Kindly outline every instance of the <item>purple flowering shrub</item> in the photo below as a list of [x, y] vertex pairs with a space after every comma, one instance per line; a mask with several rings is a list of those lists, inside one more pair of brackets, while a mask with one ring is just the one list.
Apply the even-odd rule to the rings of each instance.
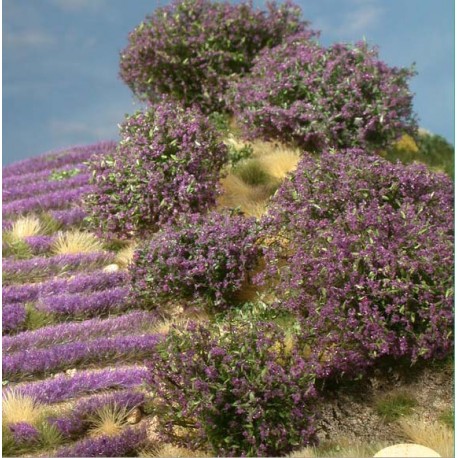
[[115, 234], [122, 239], [130, 235], [155, 232], [161, 224], [174, 220], [180, 213], [203, 212], [215, 203], [220, 170], [227, 160], [227, 147], [219, 141], [217, 132], [213, 129], [205, 117], [196, 109], [185, 109], [174, 103], [164, 101], [159, 104], [129, 117], [121, 127], [121, 141], [115, 153], [93, 161], [90, 166], [93, 176], [92, 180], [96, 189], [86, 200], [91, 224], [105, 235]]
[[145, 303], [157, 303], [162, 300], [186, 299], [205, 303], [217, 308], [224, 308], [230, 303], [234, 295], [249, 279], [249, 272], [256, 266], [261, 250], [257, 243], [258, 229], [254, 218], [245, 218], [239, 215], [223, 214], [211, 212], [205, 216], [194, 214], [181, 218], [178, 226], [166, 226], [153, 237], [151, 241], [137, 249], [130, 271], [134, 300]]
[[233, 84], [229, 91], [231, 109], [236, 113], [247, 136], [269, 138], [295, 143], [312, 152], [331, 147], [347, 148], [351, 147], [380, 148], [405, 132], [414, 132], [416, 121], [412, 111], [412, 95], [409, 91], [408, 80], [414, 73], [411, 69], [390, 67], [378, 59], [377, 50], [369, 48], [364, 42], [353, 45], [335, 44], [327, 48], [299, 34], [288, 38], [276, 48], [264, 50], [255, 61], [251, 72]]
[[316, 443], [313, 404], [317, 395], [313, 385], [314, 378], [303, 357], [285, 344], [285, 333], [272, 324], [250, 322], [233, 322], [225, 325], [206, 328], [191, 323], [184, 329], [173, 328], [164, 343], [159, 346], [150, 363], [150, 388], [157, 399], [158, 417], [158, 432], [163, 439], [191, 448], [200, 448], [208, 443], [218, 456], [277, 456], [287, 453], [294, 448]]
[[268, 267], [263, 278], [275, 279], [279, 306], [296, 313], [304, 319], [304, 336], [316, 343], [311, 346], [311, 354], [322, 361], [322, 376], [365, 368], [379, 357], [407, 358], [412, 361], [444, 356], [453, 346], [453, 184], [446, 175], [430, 173], [424, 166], [395, 164], [356, 149], [336, 153], [323, 153], [321, 158], [304, 157], [295, 174], [284, 183], [272, 201], [270, 213], [264, 222], [266, 240], [275, 243], [265, 244], [265, 259]]
[[232, 4], [228, 2], [213, 2], [209, 0], [179, 0], [166, 7], [157, 8], [153, 15], [146, 18], [129, 36], [129, 44], [121, 53], [120, 76], [138, 97], [155, 102], [160, 94], [167, 94], [189, 106], [196, 103], [206, 112], [217, 111], [224, 108], [223, 95], [229, 79], [234, 75], [246, 73], [250, 69], [253, 59], [262, 48], [276, 46], [287, 36], [305, 30], [306, 23], [300, 20], [301, 9], [290, 2], [278, 6], [274, 3], [267, 3], [268, 13], [254, 9], [251, 2]]

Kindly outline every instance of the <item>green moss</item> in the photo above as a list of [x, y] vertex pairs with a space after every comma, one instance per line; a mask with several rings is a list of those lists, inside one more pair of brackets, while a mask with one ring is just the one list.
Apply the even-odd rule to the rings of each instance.
[[451, 407], [447, 409], [443, 410], [439, 416], [439, 421], [452, 429], [454, 428], [454, 409], [455, 408]]
[[233, 173], [237, 176], [248, 185], [256, 186], [261, 185], [267, 185], [273, 182], [274, 178], [265, 171], [259, 161], [255, 159], [249, 159], [242, 162], [233, 169]]

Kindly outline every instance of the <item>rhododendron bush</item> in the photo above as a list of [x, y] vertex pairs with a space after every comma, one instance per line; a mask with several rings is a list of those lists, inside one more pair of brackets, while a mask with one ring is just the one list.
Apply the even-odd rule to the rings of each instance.
[[236, 113], [246, 134], [252, 138], [259, 137], [277, 139], [298, 144], [309, 151], [318, 151], [327, 147], [355, 147], [379, 148], [406, 132], [415, 132], [416, 121], [412, 111], [412, 95], [409, 91], [408, 80], [414, 73], [411, 69], [390, 67], [378, 59], [378, 52], [364, 43], [353, 45], [335, 44], [327, 48], [301, 34], [288, 38], [277, 47], [265, 50], [256, 58], [251, 72], [232, 85], [229, 96], [232, 111]]
[[86, 198], [86, 202], [93, 226], [106, 236], [115, 234], [120, 238], [126, 238], [135, 234], [146, 234], [155, 232], [161, 224], [175, 220], [180, 213], [190, 213], [203, 212], [213, 205], [215, 201], [220, 170], [227, 160], [227, 147], [219, 141], [217, 133], [206, 118], [196, 109], [185, 109], [175, 103], [163, 101], [143, 112], [139, 112], [129, 117], [121, 127], [121, 141], [115, 153], [93, 161], [90, 166], [93, 173], [94, 192]]
[[234, 75], [246, 73], [251, 67], [253, 59], [262, 48], [276, 46], [287, 36], [305, 30], [306, 23], [301, 21], [299, 7], [289, 2], [279, 6], [273, 2], [267, 4], [268, 13], [254, 9], [251, 2], [232, 4], [228, 2], [214, 2], [207, 0], [179, 0], [166, 7], [159, 8], [130, 34], [128, 47], [121, 52], [120, 73], [121, 77], [137, 96], [155, 102], [160, 94], [167, 94], [189, 106], [196, 103], [206, 112], [224, 109], [224, 92], [230, 79]]
[[186, 329], [173, 329], [164, 343], [160, 346], [150, 362], [150, 388], [156, 396], [159, 412], [159, 432], [164, 439], [177, 442], [191, 448], [202, 446], [208, 442], [218, 456], [276, 456], [287, 453], [295, 448], [316, 443], [316, 432], [314, 424], [314, 402], [317, 395], [313, 384], [314, 376], [303, 357], [285, 344], [285, 332], [272, 324], [235, 321], [226, 325], [207, 328], [190, 323]]
[[260, 247], [256, 244], [258, 237], [258, 228], [254, 219], [248, 219], [238, 215], [222, 214], [211, 212], [205, 216], [191, 215], [180, 219], [178, 227], [169, 226], [164, 228], [148, 243], [138, 249], [130, 270], [135, 300], [142, 303], [158, 305], [159, 301], [184, 300], [216, 308], [226, 308], [234, 298], [234, 294], [248, 281], [249, 272], [255, 267], [261, 253]]
[[264, 221], [266, 240], [266, 258], [271, 279], [281, 273], [276, 288], [279, 306], [293, 311], [304, 318], [304, 334], [317, 340], [311, 349], [323, 362], [325, 374], [363, 368], [382, 356], [405, 357], [412, 361], [443, 356], [452, 347], [453, 311], [453, 189], [451, 180], [446, 175], [430, 173], [424, 166], [394, 164], [360, 150], [323, 153], [320, 159], [305, 156], [295, 174], [285, 182], [273, 200], [269, 216]]

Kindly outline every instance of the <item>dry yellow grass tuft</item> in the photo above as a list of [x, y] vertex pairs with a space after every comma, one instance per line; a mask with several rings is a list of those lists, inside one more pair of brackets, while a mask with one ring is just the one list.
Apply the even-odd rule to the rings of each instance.
[[8, 232], [10, 236], [13, 240], [22, 240], [27, 237], [39, 235], [42, 229], [40, 221], [36, 216], [32, 215], [28, 215], [20, 218], [13, 223], [12, 228]]
[[168, 458], [207, 457], [213, 456], [201, 451], [197, 450], [197, 451], [190, 450], [185, 448], [176, 446], [172, 444], [164, 444], [156, 448], [152, 448], [141, 450], [138, 457], [145, 458], [151, 458], [155, 457]]
[[42, 418], [46, 411], [46, 407], [31, 398], [23, 395], [13, 390], [7, 392], [3, 395], [2, 402], [2, 418], [3, 424], [13, 424], [19, 422], [26, 422], [31, 424], [35, 424]]
[[298, 151], [292, 149], [280, 148], [279, 149], [267, 155], [260, 156], [258, 160], [264, 171], [270, 175], [278, 179], [284, 179], [287, 175], [289, 173], [295, 170], [300, 160], [300, 155]]
[[53, 245], [52, 250], [54, 254], [75, 254], [102, 251], [102, 244], [96, 236], [89, 232], [83, 232], [75, 230], [77, 231], [63, 232], [59, 233]]
[[119, 434], [127, 423], [127, 418], [130, 412], [126, 408], [115, 405], [105, 405], [92, 416], [89, 420], [91, 424], [89, 431], [90, 435], [95, 436], [115, 436]]
[[118, 252], [115, 259], [115, 263], [119, 265], [122, 268], [126, 270], [132, 261], [137, 245], [136, 243], [132, 243]]
[[402, 432], [406, 439], [414, 443], [433, 449], [443, 457], [454, 457], [454, 434], [453, 430], [444, 425], [434, 422], [429, 423], [416, 419], [404, 419], [399, 422]]
[[329, 444], [324, 444], [318, 447], [306, 447], [288, 455], [288, 458], [333, 458], [331, 457], [340, 458], [366, 458], [371, 457], [380, 450], [386, 447], [386, 444], [381, 444], [377, 443], [373, 444], [364, 444], [356, 442], [351, 442], [345, 439], [341, 439]]

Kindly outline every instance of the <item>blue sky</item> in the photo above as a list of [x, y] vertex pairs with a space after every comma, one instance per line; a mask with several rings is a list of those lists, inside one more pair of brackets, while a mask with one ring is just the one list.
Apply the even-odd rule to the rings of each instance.
[[[140, 107], [118, 76], [119, 51], [125, 47], [128, 33], [160, 4], [165, 4], [164, 0], [3, 0], [3, 165], [56, 149], [78, 144], [88, 144], [104, 139], [118, 139], [118, 123], [122, 122], [126, 113], [132, 113]], [[311, 21], [312, 27], [322, 31], [321, 42], [327, 44], [339, 41], [351, 42], [365, 38], [371, 44], [379, 46], [381, 59], [394, 66], [409, 66], [415, 61], [418, 74], [410, 84], [415, 96], [414, 107], [420, 118], [420, 125], [454, 143], [454, 0], [295, 0], [302, 8], [305, 19]], [[263, 2], [254, 0], [256, 5], [263, 6]]]

